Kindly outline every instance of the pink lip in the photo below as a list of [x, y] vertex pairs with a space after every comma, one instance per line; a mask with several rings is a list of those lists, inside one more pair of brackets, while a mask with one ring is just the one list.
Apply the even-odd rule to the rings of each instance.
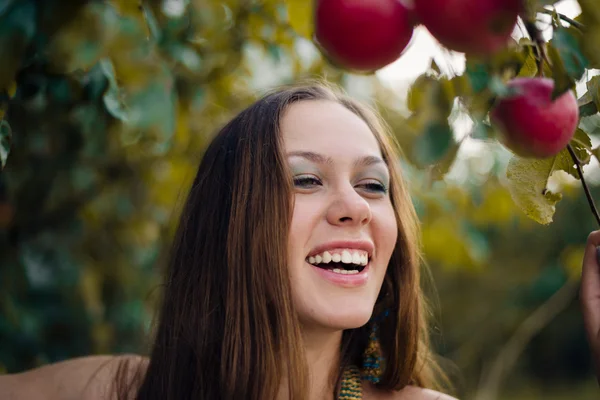
[[337, 273], [317, 267], [311, 264], [307, 263], [314, 270], [324, 278], [334, 284], [342, 287], [349, 288], [357, 287], [362, 286], [366, 284], [369, 278], [370, 271], [370, 267], [371, 263], [369, 262], [362, 271], [357, 274], [347, 275]]
[[346, 248], [347, 249], [353, 249], [362, 250], [367, 252], [370, 258], [373, 256], [374, 246], [372, 242], [367, 240], [341, 240], [339, 241], [334, 241], [323, 244], [316, 247], [311, 251], [307, 257], [322, 253], [322, 252], [330, 250]]

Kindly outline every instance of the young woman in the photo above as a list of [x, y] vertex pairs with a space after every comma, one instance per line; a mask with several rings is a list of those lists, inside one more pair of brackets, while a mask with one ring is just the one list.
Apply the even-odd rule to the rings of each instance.
[[[89, 357], [63, 362], [20, 374], [0, 378], [0, 398], [22, 399], [107, 399], [117, 395], [123, 399], [397, 399], [452, 399], [439, 391], [442, 375], [429, 346], [426, 304], [421, 290], [418, 222], [388, 134], [374, 112], [325, 86], [312, 85], [281, 89], [264, 97], [236, 116], [217, 135], [205, 153], [182, 214], [166, 276], [160, 316], [150, 357]], [[597, 351], [600, 312], [600, 280], [594, 246], [600, 244], [600, 232], [590, 236], [584, 267], [584, 313], [593, 346]]]

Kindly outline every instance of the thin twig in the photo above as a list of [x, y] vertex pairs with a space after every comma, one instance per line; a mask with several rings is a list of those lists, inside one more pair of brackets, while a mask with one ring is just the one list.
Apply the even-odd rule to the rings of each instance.
[[[565, 15], [560, 13], [556, 13], [557, 16], [562, 20], [568, 23], [574, 27], [582, 31], [585, 29], [585, 25], [568, 17]], [[551, 16], [555, 14], [554, 10], [546, 9], [545, 9], [541, 11], [541, 12], [548, 15], [552, 15]]]
[[507, 373], [512, 372], [515, 364], [520, 356], [534, 337], [540, 332], [563, 311], [569, 306], [577, 294], [578, 284], [573, 281], [568, 281], [546, 301], [541, 305], [529, 316], [522, 322], [508, 341], [498, 353], [497, 357], [490, 366], [488, 370], [482, 376], [482, 381], [475, 397], [476, 400], [493, 400], [497, 399], [502, 383]]
[[537, 75], [539, 78], [544, 76], [543, 68], [544, 60], [549, 66], [552, 65], [548, 58], [545, 46], [545, 41], [543, 37], [542, 32], [536, 27], [535, 21], [525, 20], [523, 22], [528, 34], [536, 46], [537, 52], [537, 66], [538, 70]]
[[584, 178], [583, 172], [582, 168], [581, 163], [574, 151], [570, 143], [567, 148], [571, 157], [575, 163], [577, 170], [589, 204], [592, 211], [599, 225], [600, 225], [600, 216], [596, 207], [595, 203], [588, 186]]

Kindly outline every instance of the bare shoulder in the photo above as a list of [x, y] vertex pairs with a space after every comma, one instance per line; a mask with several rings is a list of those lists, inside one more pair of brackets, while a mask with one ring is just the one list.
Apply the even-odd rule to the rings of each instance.
[[434, 390], [422, 388], [414, 386], [408, 386], [398, 393], [397, 391], [397, 396], [392, 399], [396, 400], [457, 400], [457, 399], [449, 395]]
[[[0, 376], [0, 398], [11, 400], [35, 400], [40, 399], [51, 400], [55, 399], [68, 400], [103, 400], [109, 398], [118, 372], [125, 374], [126, 380], [134, 376], [135, 372], [143, 370], [147, 364], [147, 358], [135, 355], [122, 355], [118, 356], [108, 355], [106, 356], [96, 356], [82, 357], [47, 365], [17, 374]], [[128, 368], [124, 372], [123, 368]]]
[[365, 394], [368, 394], [368, 398], [374, 400], [458, 400], [451, 396], [434, 390], [413, 386], [408, 386], [399, 391], [385, 392], [372, 388], [368, 388]]

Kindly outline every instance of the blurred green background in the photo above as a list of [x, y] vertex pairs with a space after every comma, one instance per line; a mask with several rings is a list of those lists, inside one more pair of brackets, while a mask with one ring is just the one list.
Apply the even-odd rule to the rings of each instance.
[[[406, 91], [378, 75], [364, 76], [349, 74], [329, 65], [310, 41], [297, 34], [299, 22], [289, 18], [292, 6], [296, 15], [303, 15], [303, 2], [259, 1], [74, 1], [67, 8], [61, 1], [0, 0], [0, 122], [6, 142], [10, 136], [11, 151], [0, 177], [0, 371], [10, 373], [77, 356], [106, 353], [147, 352], [147, 340], [160, 290], [160, 274], [179, 209], [206, 145], [219, 126], [262, 93], [276, 85], [314, 76], [342, 85], [352, 95], [380, 109], [406, 153], [404, 166], [423, 225], [424, 254], [436, 287], [428, 290], [436, 308], [433, 338], [461, 399], [590, 399], [599, 397], [577, 300], [580, 265], [586, 236], [595, 226], [579, 183], [558, 173], [552, 183], [563, 190], [564, 199], [558, 204], [554, 223], [545, 227], [530, 220], [514, 205], [506, 185], [506, 165], [511, 155], [493, 140], [477, 142], [461, 150], [451, 170], [441, 180], [437, 171], [412, 165], [414, 133], [407, 127]], [[599, 197], [597, 166], [589, 168], [592, 191]]]

